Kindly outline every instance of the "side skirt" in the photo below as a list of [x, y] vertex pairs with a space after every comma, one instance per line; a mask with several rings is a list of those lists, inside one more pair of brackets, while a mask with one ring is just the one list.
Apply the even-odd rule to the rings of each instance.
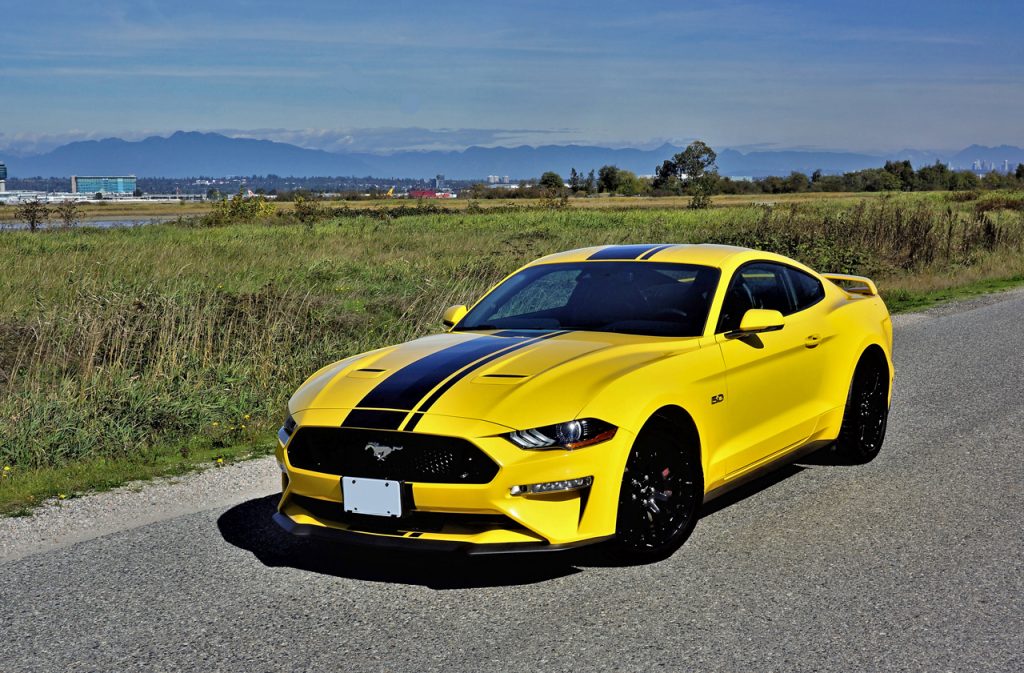
[[835, 438], [825, 440], [814, 440], [760, 467], [742, 475], [733, 480], [719, 486], [705, 494], [703, 502], [707, 503], [735, 489], [770, 473], [786, 465], [790, 464], [835, 442]]

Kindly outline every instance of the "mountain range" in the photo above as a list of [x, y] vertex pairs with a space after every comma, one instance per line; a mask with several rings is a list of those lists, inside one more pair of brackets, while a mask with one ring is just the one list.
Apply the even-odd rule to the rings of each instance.
[[[4, 159], [11, 177], [90, 175], [134, 175], [142, 177], [240, 176], [273, 174], [283, 176], [362, 176], [410, 178], [428, 178], [440, 173], [451, 179], [482, 179], [489, 175], [510, 176], [514, 179], [531, 178], [551, 169], [566, 177], [572, 167], [584, 173], [608, 163], [644, 175], [653, 174], [659, 164], [684, 148], [666, 144], [654, 149], [617, 149], [586, 145], [556, 145], [505, 147], [472, 147], [459, 151], [406, 151], [389, 154], [335, 153], [267, 140], [232, 138], [222, 134], [178, 131], [167, 137], [153, 136], [134, 142], [116, 138], [68, 143], [44, 154]], [[956, 168], [970, 168], [975, 160], [1001, 167], [1005, 159], [1013, 167], [1024, 161], [1024, 148], [1010, 146], [989, 147], [974, 145], [955, 152], [906, 150], [887, 155], [837, 151], [771, 150], [744, 152], [726, 148], [718, 152], [719, 173], [729, 176], [787, 175], [790, 171], [838, 173], [880, 166], [888, 159], [909, 159], [917, 167], [940, 160]]]

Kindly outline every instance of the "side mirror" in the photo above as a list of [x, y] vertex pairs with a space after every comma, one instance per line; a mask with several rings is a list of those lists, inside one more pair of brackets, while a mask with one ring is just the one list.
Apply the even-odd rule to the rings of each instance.
[[443, 315], [443, 322], [444, 326], [450, 329], [456, 325], [466, 314], [468, 310], [466, 305], [456, 305], [448, 308]]
[[739, 329], [726, 333], [726, 337], [732, 339], [741, 338], [761, 333], [781, 330], [784, 326], [784, 318], [781, 312], [775, 310], [755, 309], [749, 309], [743, 316]]

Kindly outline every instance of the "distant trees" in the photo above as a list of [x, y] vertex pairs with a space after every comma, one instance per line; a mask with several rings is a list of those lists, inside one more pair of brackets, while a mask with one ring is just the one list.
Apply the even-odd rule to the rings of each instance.
[[[568, 184], [572, 195], [596, 193], [628, 196], [650, 194], [657, 196], [683, 194], [691, 196], [690, 206], [696, 208], [708, 207], [712, 194], [778, 194], [818, 192], [962, 191], [1024, 188], [1024, 162], [1009, 174], [993, 171], [981, 176], [970, 170], [952, 170], [940, 161], [916, 170], [908, 160], [888, 161], [882, 167], [865, 169], [839, 174], [826, 174], [818, 168], [809, 175], [795, 170], [787, 176], [769, 176], [753, 179], [736, 179], [718, 175], [715, 164], [716, 156], [713, 149], [698, 141], [661, 164], [654, 179], [644, 178], [614, 165], [606, 165], [584, 177], [583, 173], [574, 168], [570, 172]], [[528, 189], [507, 197], [538, 198], [543, 195]], [[501, 197], [501, 193], [489, 193], [487, 197]]]
[[594, 193], [597, 189], [597, 181], [595, 177], [595, 172], [592, 168], [587, 176], [585, 176], [573, 167], [570, 172], [569, 185], [569, 189], [574, 193], [580, 193], [589, 194]]
[[39, 226], [49, 221], [52, 214], [49, 208], [43, 203], [37, 200], [23, 202], [15, 208], [15, 217], [25, 222], [31, 231], [36, 231]]
[[[567, 184], [571, 195], [599, 193], [627, 196], [650, 194], [657, 196], [680, 194], [690, 195], [690, 208], [708, 208], [712, 194], [782, 194], [808, 192], [878, 192], [901, 191], [962, 191], [1024, 188], [1024, 163], [1019, 164], [1013, 173], [990, 172], [982, 176], [968, 170], [953, 170], [939, 161], [915, 170], [910, 160], [889, 160], [882, 167], [865, 169], [834, 175], [816, 169], [808, 176], [805, 172], [793, 171], [787, 176], [769, 176], [752, 179], [739, 179], [720, 176], [717, 170], [717, 153], [703, 141], [693, 141], [682, 151], [663, 161], [652, 180], [613, 165], [605, 165], [585, 176], [573, 166]], [[524, 184], [516, 191], [487, 189], [482, 184], [472, 192], [481, 198], [539, 198], [550, 196], [550, 189], [562, 180], [556, 172], [545, 172], [536, 188]]]
[[551, 171], [547, 171], [541, 175], [538, 184], [544, 188], [554, 190], [563, 190], [565, 185], [562, 178], [558, 173]]
[[980, 178], [981, 186], [985, 189], [998, 189], [1012, 186], [1010, 183], [1012, 179], [1007, 175], [1003, 175], [995, 171], [990, 171]]
[[599, 192], [608, 193], [616, 193], [619, 183], [619, 174], [620, 170], [617, 166], [611, 165], [604, 165], [599, 170], [597, 176], [597, 187]]
[[916, 178], [916, 185], [919, 190], [942, 190], [948, 188], [950, 169], [939, 161], [932, 165], [923, 167], [917, 171]]
[[784, 181], [785, 187], [787, 192], [794, 193], [804, 192], [808, 190], [811, 183], [809, 178], [804, 173], [793, 171]]
[[80, 209], [76, 201], [67, 200], [62, 202], [55, 206], [54, 210], [61, 221], [64, 227], [71, 227], [78, 223], [80, 218]]
[[[597, 190], [602, 193], [615, 194], [625, 196], [635, 196], [649, 191], [649, 184], [644, 180], [631, 171], [619, 168], [613, 165], [605, 165], [599, 169], [596, 182]], [[591, 172], [591, 179], [594, 173]]]
[[[838, 175], [827, 175], [816, 169], [808, 179], [804, 173], [793, 171], [788, 177], [772, 176], [743, 181], [720, 176], [715, 185], [715, 192], [729, 194], [750, 194], [754, 193], [775, 194], [810, 192], [863, 192], [945, 190], [970, 190], [989, 187], [971, 171], [952, 171], [942, 164], [923, 167], [920, 171], [914, 171], [908, 162], [887, 162], [885, 167], [860, 170]], [[1013, 177], [993, 174], [988, 184], [995, 185], [997, 181], [1004, 187], [1013, 187], [1006, 181], [1014, 181]]]
[[949, 178], [948, 189], [955, 191], [968, 191], [978, 189], [981, 185], [981, 181], [977, 175], [969, 171], [959, 171], [951, 173]]
[[648, 183], [631, 171], [620, 169], [618, 173], [618, 186], [616, 191], [619, 195], [626, 196], [637, 196], [647, 191], [649, 187]]
[[899, 189], [906, 191], [910, 191], [914, 188], [915, 180], [915, 173], [911, 163], [908, 159], [901, 161], [886, 161], [884, 168], [885, 171], [895, 176], [899, 181]]
[[691, 195], [690, 208], [705, 208], [710, 206], [710, 198], [715, 189], [718, 178], [716, 163], [717, 155], [712, 148], [702, 141], [693, 141], [684, 151], [666, 160], [657, 169], [653, 188], [677, 193], [681, 191]]

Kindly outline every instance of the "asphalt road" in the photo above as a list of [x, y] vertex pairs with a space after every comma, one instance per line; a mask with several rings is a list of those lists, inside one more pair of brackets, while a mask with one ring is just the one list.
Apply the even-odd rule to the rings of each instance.
[[1024, 294], [1015, 293], [995, 303], [903, 318], [897, 328], [897, 380], [888, 439], [880, 457], [867, 466], [841, 467], [822, 461], [800, 464], [709, 507], [689, 543], [664, 563], [635, 567], [610, 567], [592, 554], [469, 561], [447, 557], [385, 557], [289, 539], [269, 524], [273, 495], [172, 518], [0, 563], [0, 671], [499, 671], [684, 670], [717, 671], [1024, 671], [1024, 474], [1021, 439], [1024, 426]]

